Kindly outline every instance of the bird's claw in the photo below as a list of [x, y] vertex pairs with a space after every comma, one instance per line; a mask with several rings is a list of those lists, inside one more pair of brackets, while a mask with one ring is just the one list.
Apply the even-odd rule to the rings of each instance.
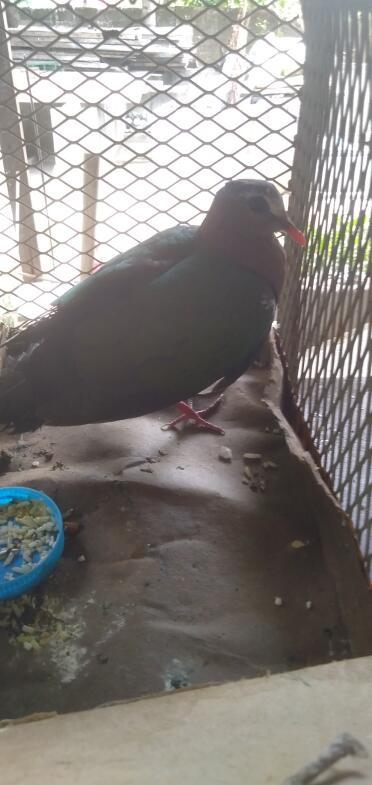
[[222, 400], [223, 396], [219, 396], [210, 406], [205, 409], [196, 411], [190, 405], [183, 401], [178, 403], [177, 408], [183, 413], [167, 424], [162, 426], [162, 430], [174, 429], [181, 422], [193, 421], [200, 429], [220, 435], [224, 435], [225, 431], [220, 427], [209, 422], [206, 417], [212, 414], [219, 406]]

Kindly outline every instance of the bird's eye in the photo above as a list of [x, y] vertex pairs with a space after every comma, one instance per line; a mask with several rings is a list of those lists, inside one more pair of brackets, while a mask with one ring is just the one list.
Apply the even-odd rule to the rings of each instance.
[[266, 213], [271, 212], [267, 202], [263, 197], [258, 196], [256, 197], [251, 197], [248, 201], [249, 207], [253, 210], [260, 213]]

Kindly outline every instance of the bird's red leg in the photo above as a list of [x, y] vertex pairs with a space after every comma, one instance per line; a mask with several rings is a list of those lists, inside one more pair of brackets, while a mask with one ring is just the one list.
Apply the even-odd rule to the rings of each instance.
[[181, 422], [186, 422], [189, 420], [193, 420], [201, 429], [222, 435], [224, 434], [224, 430], [218, 426], [211, 424], [206, 418], [215, 412], [222, 400], [223, 396], [221, 395], [208, 407], [202, 410], [195, 411], [190, 405], [183, 401], [178, 403], [177, 407], [182, 413], [181, 415], [163, 427], [163, 430], [171, 429]]

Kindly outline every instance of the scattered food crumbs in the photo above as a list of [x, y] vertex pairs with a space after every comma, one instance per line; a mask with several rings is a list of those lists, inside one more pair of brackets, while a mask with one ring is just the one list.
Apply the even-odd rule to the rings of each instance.
[[34, 453], [35, 455], [39, 457], [40, 456], [44, 457], [45, 461], [46, 462], [47, 462], [51, 461], [54, 456], [54, 452], [49, 450], [43, 449], [40, 450]]
[[264, 469], [271, 469], [275, 470], [279, 467], [278, 466], [275, 462], [269, 460], [262, 463]]
[[86, 558], [85, 555], [81, 554], [78, 558], [77, 561], [80, 563], [86, 562]]
[[33, 634], [34, 630], [33, 629], [30, 625], [24, 624], [22, 626], [22, 632]]
[[52, 471], [54, 471], [58, 469], [61, 469], [59, 470], [66, 468], [63, 463], [62, 461], [57, 461], [52, 467]]
[[298, 539], [296, 539], [291, 542], [291, 548], [296, 550], [299, 549], [306, 547], [306, 546], [308, 543]]
[[181, 465], [178, 465], [176, 468], [179, 470], [184, 470], [185, 467]]
[[305, 606], [307, 610], [311, 610], [313, 607], [313, 602], [311, 600], [307, 600], [309, 601], [306, 601]]
[[4, 450], [1, 450], [0, 455], [0, 474], [3, 474], [7, 472], [10, 466], [12, 458], [12, 455], [8, 452]]
[[253, 476], [249, 468], [247, 467], [245, 467], [244, 471], [244, 475], [248, 480], [252, 480], [253, 478]]
[[31, 468], [38, 468], [40, 465], [40, 461], [36, 460], [33, 460], [31, 464]]
[[218, 456], [219, 460], [223, 462], [231, 463], [232, 459], [232, 451], [229, 447], [225, 446], [221, 446]]
[[137, 457], [130, 460], [125, 464], [122, 470], [123, 471], [127, 469], [137, 467], [147, 463], [149, 459], [141, 457], [143, 458], [141, 458]]
[[58, 601], [45, 594], [41, 601], [34, 596], [25, 594], [15, 599], [3, 601], [0, 606], [0, 627], [7, 629], [9, 641], [12, 645], [19, 646], [28, 652], [38, 653], [42, 647], [52, 643], [60, 647], [68, 640], [76, 636], [78, 630], [77, 625], [69, 624], [68, 618]]
[[253, 462], [257, 462], [261, 461], [262, 457], [262, 455], [258, 453], [246, 453], [243, 455], [243, 459], [245, 463]]
[[282, 433], [280, 428], [273, 428], [272, 433], [276, 435], [281, 435], [281, 433]]
[[66, 521], [64, 524], [64, 530], [65, 534], [72, 537], [77, 535], [83, 528], [83, 524], [79, 522], [75, 521]]
[[165, 456], [169, 453], [166, 450], [160, 449], [159, 448], [158, 452], [161, 457]]
[[283, 598], [279, 596], [276, 596], [274, 599], [274, 604], [276, 607], [280, 607], [283, 606]]
[[259, 482], [259, 487], [262, 493], [263, 492], [264, 492], [266, 488], [266, 484], [264, 480], [261, 479]]
[[153, 473], [153, 469], [150, 467], [143, 467], [139, 470], [142, 472], [147, 473]]

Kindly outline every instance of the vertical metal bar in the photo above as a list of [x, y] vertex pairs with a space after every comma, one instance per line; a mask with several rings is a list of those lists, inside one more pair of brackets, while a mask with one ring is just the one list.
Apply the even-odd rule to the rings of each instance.
[[[323, 0], [303, 0], [307, 49], [303, 98], [293, 176], [293, 214], [295, 219], [301, 216], [304, 198], [308, 198], [309, 243], [298, 282], [288, 281], [282, 332], [284, 348], [290, 356], [293, 370], [300, 357], [297, 385], [298, 402], [305, 414], [316, 448], [344, 508], [353, 518], [367, 566], [371, 568], [371, 546], [372, 522], [370, 518], [371, 424], [368, 408], [371, 393], [370, 380], [372, 353], [370, 312], [371, 294], [370, 270], [371, 236], [367, 227], [371, 217], [371, 185], [366, 150], [371, 130], [371, 120], [365, 112], [371, 87], [370, 54], [372, 7], [364, 0], [336, 0], [330, 3], [325, 16]], [[331, 25], [332, 33], [327, 42], [323, 30]], [[326, 83], [322, 89], [325, 70]]]
[[83, 216], [80, 269], [83, 276], [92, 272], [94, 264], [94, 257], [93, 253], [96, 245], [95, 240], [95, 234], [98, 188], [99, 166], [99, 157], [87, 154], [84, 161], [83, 202]]
[[8, 192], [12, 207], [14, 220], [18, 227], [19, 257], [23, 272], [25, 277], [33, 277], [41, 272], [40, 260], [29, 181], [21, 118], [17, 102], [12, 73], [12, 59], [10, 45], [8, 38], [5, 8], [2, 2], [0, 8], [0, 101], [1, 105], [0, 120], [0, 144], [4, 161], [4, 165], [8, 186]]

